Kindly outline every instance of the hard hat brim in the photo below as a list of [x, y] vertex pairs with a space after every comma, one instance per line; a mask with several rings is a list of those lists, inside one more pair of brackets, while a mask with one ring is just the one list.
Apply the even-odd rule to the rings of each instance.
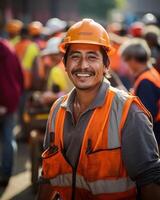
[[67, 46], [69, 46], [71, 44], [89, 44], [98, 45], [104, 47], [104, 48], [106, 52], [109, 56], [113, 55], [115, 51], [115, 48], [111, 46], [107, 48], [101, 44], [100, 43], [91, 41], [83, 40], [79, 41], [81, 40], [73, 40], [75, 41], [66, 42], [62, 42], [59, 46], [60, 51], [65, 54]]

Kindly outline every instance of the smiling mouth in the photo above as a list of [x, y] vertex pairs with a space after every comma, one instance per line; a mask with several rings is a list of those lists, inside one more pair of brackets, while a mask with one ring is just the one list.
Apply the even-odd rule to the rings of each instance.
[[72, 74], [76, 75], [78, 77], [90, 77], [95, 75], [95, 73], [91, 72], [76, 72]]

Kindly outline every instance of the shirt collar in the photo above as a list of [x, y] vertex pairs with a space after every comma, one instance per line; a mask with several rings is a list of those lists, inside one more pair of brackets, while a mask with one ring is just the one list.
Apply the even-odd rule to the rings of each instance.
[[[96, 96], [94, 100], [90, 105], [87, 110], [91, 110], [96, 108], [98, 107], [102, 107], [104, 103], [106, 94], [106, 92], [108, 89], [110, 85], [110, 82], [109, 81], [105, 79], [102, 83]], [[69, 93], [67, 98], [61, 105], [61, 107], [65, 108], [67, 112], [68, 111], [72, 113], [73, 109], [73, 104], [76, 92], [76, 90], [74, 87], [70, 93]]]

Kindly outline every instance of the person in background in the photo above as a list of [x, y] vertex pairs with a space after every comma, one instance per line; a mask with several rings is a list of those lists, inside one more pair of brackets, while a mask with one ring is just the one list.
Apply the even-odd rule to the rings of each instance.
[[46, 23], [45, 28], [48, 33], [49, 38], [56, 37], [61, 36], [59, 37], [63, 36], [64, 33], [66, 28], [67, 28], [67, 22], [58, 18], [50, 18]]
[[43, 65], [44, 73], [44, 77], [46, 81], [46, 88], [47, 90], [42, 97], [43, 100], [41, 101], [52, 101], [52, 97], [53, 99], [57, 98], [56, 99], [67, 92], [71, 90], [72, 86], [69, 80], [65, 71], [64, 66], [62, 62], [62, 54], [59, 49], [59, 46], [62, 40], [62, 38], [60, 37], [54, 37], [50, 39], [49, 39], [47, 43], [47, 45], [45, 49], [41, 51], [41, 57]]
[[151, 50], [151, 55], [154, 65], [153, 65], [158, 72], [160, 73], [160, 31], [158, 27], [154, 25], [149, 25], [144, 28], [143, 38], [145, 39]]
[[121, 90], [111, 87], [109, 82], [104, 79], [108, 71], [109, 63], [109, 58], [113, 51], [108, 34], [102, 26], [91, 19], [84, 19], [70, 27], [66, 36], [60, 46], [60, 50], [64, 53], [64, 63], [67, 74], [75, 87], [71, 92], [57, 100], [53, 105], [51, 109], [47, 125], [44, 143], [44, 151], [42, 155], [42, 175], [40, 179], [41, 184], [38, 195], [38, 200], [51, 199], [58, 191], [62, 199], [67, 200], [81, 200], [88, 199], [93, 200], [97, 199], [118, 200], [135, 200], [137, 193], [137, 187], [139, 190], [138, 194], [142, 200], [160, 200], [160, 162], [157, 145], [150, 120], [152, 116], [136, 97], [128, 94]]
[[32, 91], [33, 75], [33, 66], [35, 58], [39, 55], [39, 49], [36, 43], [32, 41], [31, 40], [28, 31], [28, 27], [24, 27], [21, 29], [20, 36], [20, 40], [15, 46], [15, 50], [18, 57], [21, 63], [22, 67], [23, 74], [24, 78], [24, 89], [23, 94], [20, 101], [19, 109], [18, 122], [20, 133], [20, 137], [25, 138], [24, 121], [23, 116], [25, 108], [26, 103]]
[[[119, 23], [112, 23], [107, 26], [107, 28], [112, 45], [114, 47], [115, 51], [110, 57], [110, 72], [112, 76], [112, 77], [116, 75], [117, 75], [122, 83], [125, 87], [125, 88], [129, 89], [131, 84], [130, 78], [128, 74], [128, 70], [122, 61], [120, 56], [118, 52], [119, 50], [119, 48], [125, 41], [129, 39], [127, 35], [127, 31], [123, 25]], [[109, 80], [113, 86], [116, 87], [115, 83], [114, 85], [113, 85], [111, 79], [109, 79]]]
[[12, 174], [13, 165], [14, 157], [14, 152], [16, 149], [16, 145], [13, 134], [13, 129], [15, 124], [15, 120], [14, 116], [17, 111], [19, 101], [23, 91], [23, 75], [21, 66], [17, 56], [16, 56], [15, 52], [9, 45], [6, 41], [0, 38], [0, 136], [2, 144], [1, 143], [2, 151], [1, 161], [0, 172], [0, 188], [1, 186], [5, 186], [7, 185]]
[[23, 27], [21, 30], [20, 34], [21, 38], [19, 42], [15, 45], [15, 50], [18, 57], [19, 58], [22, 65], [23, 72], [24, 76], [24, 84], [25, 90], [30, 90], [30, 89], [32, 86], [32, 68], [34, 60], [39, 53], [39, 49], [36, 43], [32, 41], [31, 41], [28, 30], [28, 27]]
[[23, 26], [23, 22], [19, 20], [15, 19], [13, 19], [9, 21], [6, 23], [6, 31], [8, 35], [8, 39], [10, 43], [14, 46], [20, 41], [20, 32]]
[[134, 77], [134, 83], [133, 90], [134, 94], [138, 96], [147, 109], [149, 110], [152, 115], [153, 119], [153, 128], [157, 141], [160, 147], [160, 76], [159, 74], [151, 64], [150, 62], [151, 56], [151, 52], [148, 45], [147, 44], [144, 39], [131, 39], [131, 40], [127, 42], [122, 45], [120, 50], [121, 54], [122, 57], [131, 71]]
[[28, 24], [28, 31], [32, 41], [34, 41], [38, 46], [40, 50], [43, 50], [46, 46], [46, 39], [43, 33], [43, 28], [44, 30], [43, 24], [39, 21], [32, 21], [32, 22]]

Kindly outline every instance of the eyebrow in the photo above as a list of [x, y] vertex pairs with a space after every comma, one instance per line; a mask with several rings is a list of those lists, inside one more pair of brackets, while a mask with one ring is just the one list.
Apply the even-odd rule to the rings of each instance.
[[[70, 56], [76, 53], [80, 54], [82, 52], [78, 51], [71, 51], [70, 53], [69, 51], [69, 56]], [[100, 55], [96, 52], [94, 51], [90, 51], [86, 53], [89, 54], [93, 54], [97, 56], [98, 56]]]
[[69, 54], [69, 56], [76, 53], [81, 53], [78, 51], [70, 51]]

